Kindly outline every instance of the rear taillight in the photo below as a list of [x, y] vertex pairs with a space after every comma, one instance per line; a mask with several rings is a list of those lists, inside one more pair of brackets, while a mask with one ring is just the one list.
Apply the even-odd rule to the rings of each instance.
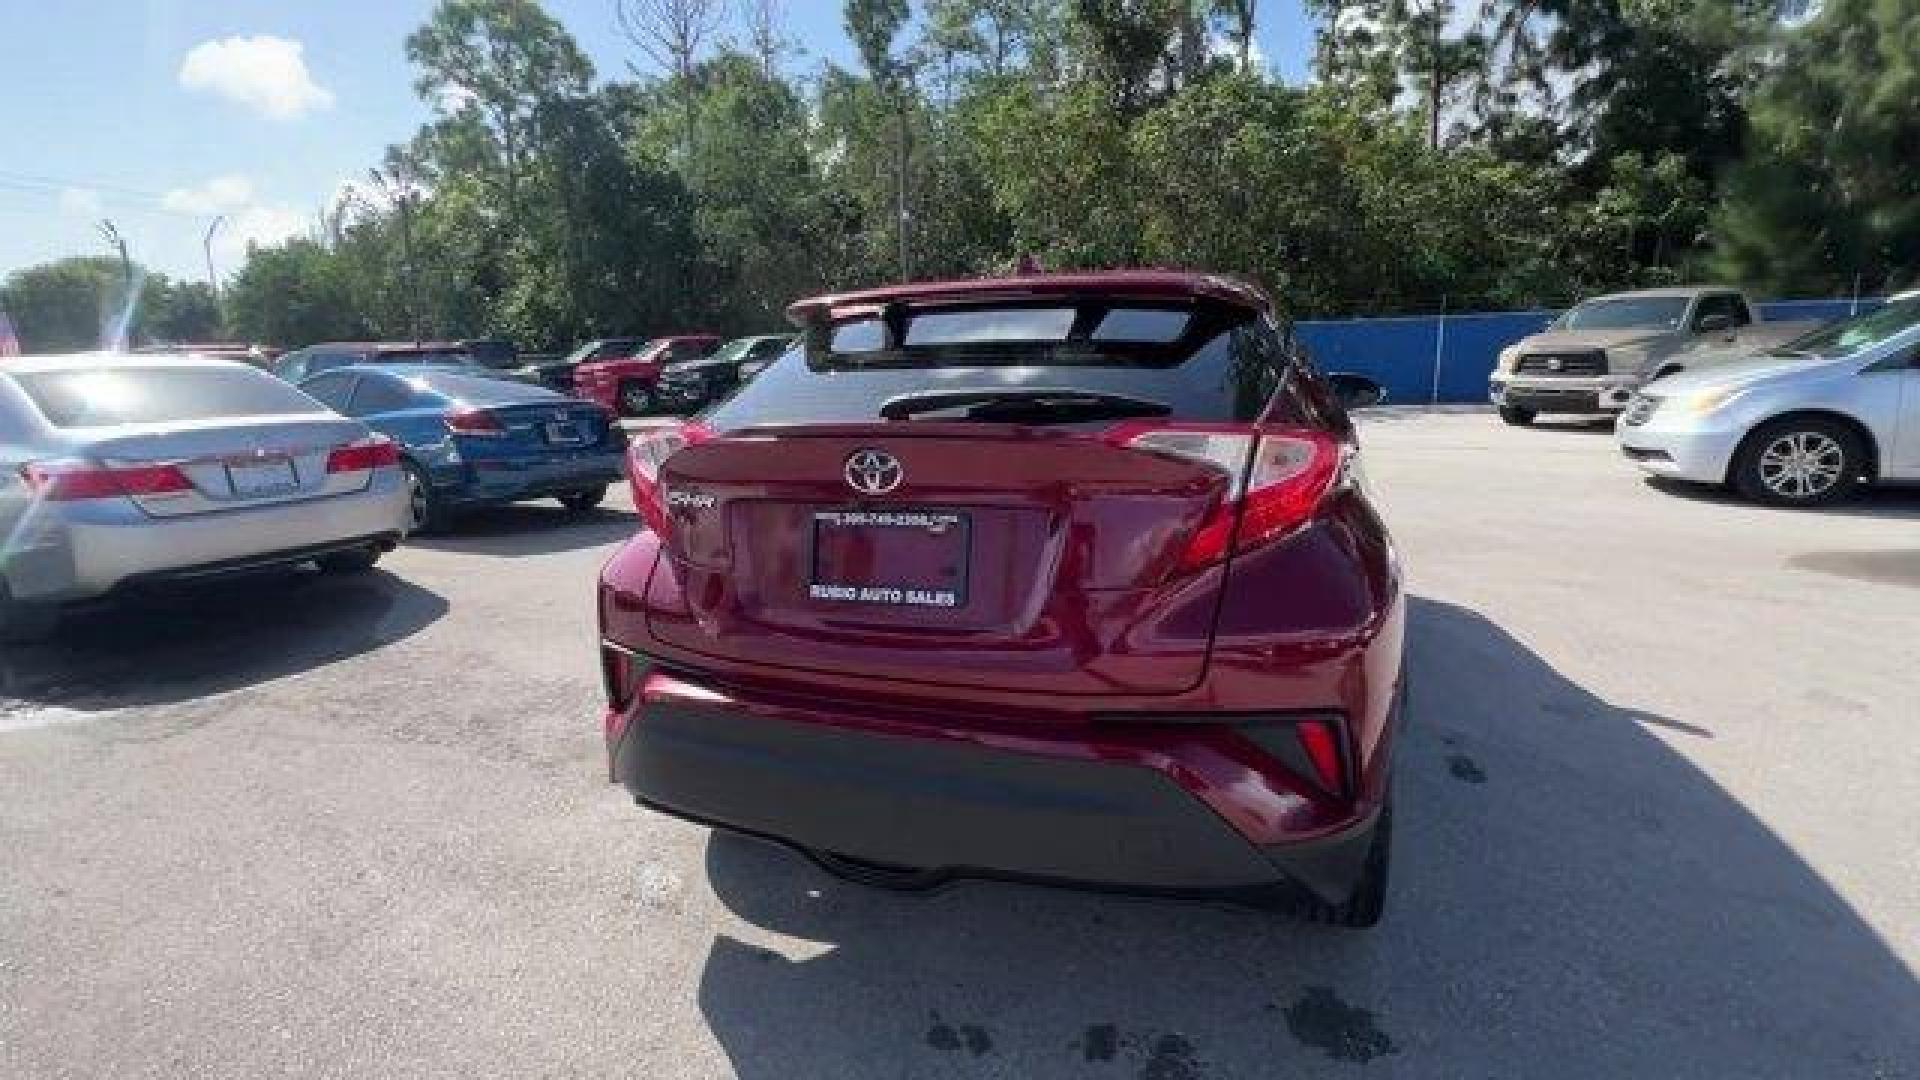
[[1329, 719], [1311, 718], [1296, 721], [1293, 726], [1295, 735], [1318, 782], [1329, 793], [1344, 794], [1346, 786], [1341, 731], [1337, 722]]
[[1340, 477], [1343, 452], [1341, 444], [1329, 435], [1312, 429], [1275, 425], [1145, 422], [1122, 423], [1106, 432], [1107, 441], [1118, 446], [1170, 454], [1211, 465], [1221, 471], [1228, 480], [1224, 495], [1190, 536], [1181, 558], [1181, 569], [1196, 569], [1286, 535], [1309, 520]]
[[707, 441], [715, 436], [711, 430], [696, 422], [683, 423], [642, 429], [630, 434], [626, 458], [628, 476], [635, 505], [642, 517], [656, 534], [666, 536], [669, 521], [664, 494], [660, 485], [661, 470], [670, 457], [685, 447]]
[[21, 468], [20, 474], [29, 490], [38, 498], [49, 501], [74, 501], [131, 496], [149, 497], [182, 494], [193, 490], [189, 478], [176, 465], [108, 465], [81, 458], [30, 463]]
[[450, 411], [444, 415], [443, 420], [449, 431], [455, 434], [482, 437], [497, 437], [506, 434], [495, 415], [480, 409], [465, 408]]
[[398, 446], [394, 441], [383, 435], [376, 434], [367, 438], [333, 448], [329, 455], [326, 468], [329, 473], [351, 472], [398, 466], [400, 458]]

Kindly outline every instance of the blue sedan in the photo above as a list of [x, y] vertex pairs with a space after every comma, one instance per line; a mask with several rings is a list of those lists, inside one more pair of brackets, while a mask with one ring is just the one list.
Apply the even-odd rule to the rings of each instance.
[[608, 485], [621, 480], [626, 436], [612, 416], [600, 406], [529, 384], [477, 375], [470, 369], [360, 365], [319, 374], [299, 383], [301, 390], [344, 415], [361, 420], [399, 443], [411, 491], [413, 528], [422, 532], [443, 528], [462, 509], [554, 496], [570, 510], [585, 512], [603, 501]]

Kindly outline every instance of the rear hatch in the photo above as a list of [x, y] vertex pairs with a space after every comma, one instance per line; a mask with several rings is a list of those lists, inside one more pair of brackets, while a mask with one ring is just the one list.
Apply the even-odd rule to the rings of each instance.
[[[1255, 353], [1241, 346], [1249, 312], [1185, 308], [1101, 312], [1029, 305], [1010, 321], [1005, 310], [924, 313], [940, 330], [909, 331], [908, 347], [888, 347], [857, 317], [818, 332], [808, 362], [772, 367], [708, 418], [717, 435], [666, 457], [656, 480], [665, 515], [663, 562], [648, 597], [649, 630], [659, 641], [694, 653], [759, 666], [873, 676], [928, 684], [1086, 695], [1165, 694], [1190, 688], [1203, 676], [1223, 576], [1222, 566], [1187, 563], [1192, 540], [1211, 526], [1240, 478], [1232, 468], [1155, 448], [1131, 434], [1157, 425], [1226, 426], [1256, 417], [1265, 397], [1245, 368]], [[1103, 322], [1125, 314], [1132, 336], [1085, 340], [1078, 349], [1028, 335]]]

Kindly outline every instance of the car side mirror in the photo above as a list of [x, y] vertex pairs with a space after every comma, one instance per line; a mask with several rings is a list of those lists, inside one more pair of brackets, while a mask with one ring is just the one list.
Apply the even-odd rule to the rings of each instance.
[[1386, 399], [1385, 389], [1378, 383], [1367, 377], [1350, 373], [1332, 373], [1326, 378], [1336, 399], [1344, 408], [1349, 410], [1373, 407], [1382, 404]]
[[1736, 322], [1734, 315], [1724, 313], [1717, 313], [1707, 315], [1699, 319], [1696, 324], [1697, 331], [1701, 333], [1719, 333], [1734, 329]]

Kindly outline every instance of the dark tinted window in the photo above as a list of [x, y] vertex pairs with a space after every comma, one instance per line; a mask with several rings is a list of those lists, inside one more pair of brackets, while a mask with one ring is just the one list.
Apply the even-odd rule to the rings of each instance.
[[408, 375], [409, 382], [446, 397], [474, 404], [497, 404], [560, 401], [563, 397], [544, 387], [518, 381], [444, 370]]
[[[896, 396], [955, 391], [1043, 388], [1116, 395], [1163, 404], [1173, 420], [1244, 421], [1256, 418], [1278, 385], [1286, 357], [1271, 329], [1245, 312], [1217, 310], [1194, 313], [1193, 324], [1175, 344], [1121, 349], [1087, 341], [1073, 346], [1062, 357], [1063, 342], [991, 342], [985, 360], [971, 347], [904, 350], [907, 356], [885, 356], [891, 364], [821, 369], [808, 354], [803, 339], [704, 419], [721, 431], [760, 425], [876, 422], [883, 404]], [[920, 414], [923, 419], [966, 419], [965, 408]]]
[[416, 400], [414, 390], [400, 379], [378, 373], [368, 373], [360, 377], [351, 399], [350, 414], [357, 417], [412, 408]]
[[1715, 320], [1727, 320], [1723, 325], [1736, 326], [1749, 325], [1751, 319], [1744, 302], [1737, 296], [1730, 294], [1714, 294], [1703, 297], [1696, 308], [1694, 323], [1696, 330]]
[[252, 368], [238, 365], [231, 367], [114, 367], [17, 373], [13, 377], [51, 425], [73, 427], [163, 423], [241, 417], [320, 413], [322, 409], [314, 400], [286, 382]]
[[355, 376], [345, 372], [335, 372], [314, 377], [300, 384], [301, 390], [335, 411], [345, 413], [353, 391]]
[[476, 362], [471, 354], [463, 350], [423, 350], [419, 351], [395, 351], [378, 353], [374, 358], [375, 362], [385, 364], [475, 366]]

